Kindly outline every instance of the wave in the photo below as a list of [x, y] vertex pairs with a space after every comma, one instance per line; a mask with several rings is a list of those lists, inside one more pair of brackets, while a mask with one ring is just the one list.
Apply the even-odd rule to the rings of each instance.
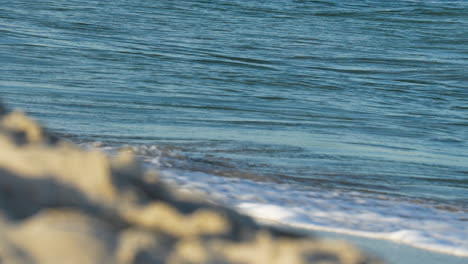
[[401, 229], [390, 232], [374, 232], [342, 228], [316, 224], [302, 220], [300, 216], [290, 211], [286, 208], [274, 205], [254, 203], [242, 203], [237, 206], [241, 211], [261, 221], [305, 229], [319, 231], [331, 232], [369, 238], [382, 239], [404, 244], [421, 249], [446, 254], [462, 257], [468, 257], [468, 251], [466, 248], [466, 244], [458, 245], [448, 239], [439, 239], [437, 234], [432, 234], [426, 231], [406, 229]]
[[271, 182], [261, 182], [247, 179], [227, 178], [201, 172], [172, 170], [163, 170], [161, 175], [167, 181], [180, 186], [182, 191], [188, 191], [195, 190], [203, 195], [211, 197], [215, 201], [225, 203], [240, 210], [261, 221], [267, 221], [290, 226], [314, 230], [340, 233], [371, 238], [384, 239], [422, 249], [462, 257], [468, 257], [468, 229], [466, 225], [468, 214], [463, 210], [442, 210], [431, 204], [422, 204], [415, 201], [399, 200], [381, 195], [375, 197], [361, 193], [336, 190], [302, 190], [289, 185], [281, 185]]
[[468, 220], [468, 210], [462, 206], [439, 203], [427, 200], [397, 197], [371, 192], [367, 193], [336, 188], [324, 188], [320, 186], [301, 185], [280, 181], [243, 171], [234, 164], [221, 160], [203, 161], [187, 158], [180, 149], [169, 146], [147, 145], [130, 145], [122, 147], [111, 146], [98, 142], [82, 142], [85, 147], [99, 148], [109, 153], [115, 152], [117, 149], [131, 151], [139, 157], [147, 168], [160, 170], [160, 176], [169, 184], [175, 185], [180, 192], [198, 193], [214, 203], [220, 203], [237, 209], [261, 221], [305, 229], [338, 233], [371, 238], [387, 240], [430, 251], [461, 257], [468, 257], [468, 228], [466, 224]]

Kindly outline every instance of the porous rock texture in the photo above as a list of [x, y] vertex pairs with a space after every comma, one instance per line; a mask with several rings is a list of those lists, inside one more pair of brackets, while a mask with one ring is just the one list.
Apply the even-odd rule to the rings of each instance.
[[127, 151], [110, 157], [96, 150], [85, 151], [70, 143], [59, 139], [46, 132], [35, 122], [20, 112], [7, 112], [0, 104], [0, 263], [42, 263], [46, 264], [65, 263], [71, 264], [102, 263], [154, 263], [187, 264], [210, 263], [262, 264], [337, 263], [349, 264], [379, 263], [375, 259], [368, 257], [346, 243], [318, 240], [274, 227], [258, 225], [250, 218], [227, 208], [209, 203], [200, 198], [178, 194], [174, 187], [170, 188], [158, 179], [157, 171], [145, 171]]

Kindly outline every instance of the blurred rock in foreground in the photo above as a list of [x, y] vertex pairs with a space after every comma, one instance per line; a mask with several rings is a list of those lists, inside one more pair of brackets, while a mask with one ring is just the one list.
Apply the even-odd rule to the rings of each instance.
[[207, 203], [198, 198], [179, 195], [159, 180], [156, 172], [144, 172], [130, 154], [124, 153], [109, 157], [98, 151], [85, 151], [72, 144], [49, 135], [34, 122], [20, 112], [8, 112], [0, 106], [0, 264], [21, 263], [81, 263], [183, 263], [187, 264], [206, 263], [266, 264], [325, 263], [378, 263], [346, 243], [317, 240], [274, 228], [258, 225], [250, 218], [229, 209]]

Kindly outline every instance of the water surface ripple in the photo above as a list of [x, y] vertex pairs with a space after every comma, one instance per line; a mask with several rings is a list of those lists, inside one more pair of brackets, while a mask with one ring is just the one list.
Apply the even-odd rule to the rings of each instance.
[[171, 159], [164, 167], [241, 178], [253, 178], [295, 188], [306, 188], [310, 193], [317, 189], [380, 196], [465, 214], [453, 220], [458, 233], [468, 235], [466, 224], [468, 205], [468, 1], [382, 1], [334, 0], [312, 1], [286, 0], [264, 1], [223, 0], [145, 1], [141, 0], [105, 1], [17, 1], [5, 1], [0, 6], [0, 96], [13, 107], [24, 109], [57, 132], [79, 142], [103, 141], [105, 146], [130, 145], [137, 147], [148, 144], [180, 151], [183, 158]]

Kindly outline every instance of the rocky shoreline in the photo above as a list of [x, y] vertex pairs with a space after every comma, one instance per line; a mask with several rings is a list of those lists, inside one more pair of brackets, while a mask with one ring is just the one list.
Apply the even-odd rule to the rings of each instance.
[[123, 152], [111, 158], [96, 150], [86, 151], [71, 143], [62, 140], [49, 133], [21, 112], [10, 112], [0, 105], [0, 263], [172, 263], [240, 263], [244, 264], [307, 263], [381, 263], [379, 261], [362, 253], [347, 243], [320, 240], [274, 227], [259, 225], [252, 219], [233, 210], [204, 201], [203, 198], [178, 194], [177, 190], [161, 182], [156, 171], [145, 171], [131, 153]]

